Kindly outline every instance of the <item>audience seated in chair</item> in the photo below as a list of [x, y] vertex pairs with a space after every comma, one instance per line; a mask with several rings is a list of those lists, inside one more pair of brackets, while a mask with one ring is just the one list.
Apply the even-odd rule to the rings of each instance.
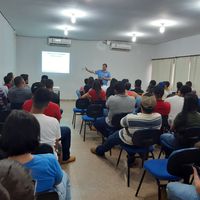
[[52, 79], [47, 79], [46, 82], [46, 87], [51, 93], [51, 102], [56, 103], [58, 105], [60, 105], [60, 100], [58, 94], [56, 94], [53, 90], [54, 83]]
[[184, 99], [184, 103], [182, 111], [176, 116], [172, 129], [175, 132], [173, 133], [166, 133], [161, 135], [161, 143], [163, 147], [163, 148], [166, 152], [167, 155], [169, 155], [171, 151], [181, 148], [180, 144], [178, 143], [180, 142], [178, 138], [180, 138], [181, 131], [183, 131], [187, 128], [198, 127], [200, 126], [200, 113], [197, 112], [198, 106], [198, 98], [195, 94], [191, 93], [189, 93], [185, 95]]
[[88, 98], [91, 102], [100, 101], [105, 101], [106, 99], [106, 95], [105, 91], [101, 89], [101, 85], [98, 79], [96, 79], [93, 84], [92, 89], [91, 88], [88, 92], [81, 96], [81, 98]]
[[[60, 107], [56, 104], [50, 101], [46, 109], [45, 109], [43, 114], [47, 115], [48, 116], [53, 117], [57, 119], [59, 121], [61, 120], [61, 116]], [[33, 83], [31, 87], [32, 97], [33, 98], [36, 91], [40, 88], [44, 88], [44, 85], [40, 82], [37, 82]], [[33, 101], [33, 99], [28, 99], [30, 100], [25, 101], [22, 107], [24, 111], [30, 112], [32, 107]]]
[[9, 116], [6, 121], [3, 133], [1, 139], [1, 145], [2, 149], [7, 155], [9, 159], [17, 161], [23, 165], [26, 168], [30, 170], [32, 177], [36, 182], [36, 192], [52, 191], [57, 191], [61, 200], [71, 200], [70, 192], [70, 188], [69, 179], [67, 175], [61, 168], [58, 162], [53, 154], [46, 154], [32, 155], [31, 153], [38, 147], [40, 140], [40, 125], [37, 119], [31, 114], [27, 112], [14, 110]]
[[186, 94], [191, 92], [191, 88], [185, 85], [181, 87], [179, 92], [177, 93], [179, 94], [172, 97], [168, 97], [170, 98], [165, 99], [165, 102], [169, 102], [170, 104], [170, 111], [168, 117], [168, 121], [170, 126], [172, 127], [174, 122], [174, 120], [178, 113], [180, 113], [183, 107], [184, 99], [184, 97]]
[[3, 200], [20, 200], [24, 199], [29, 200], [35, 200], [34, 193], [34, 185], [33, 180], [31, 176], [28, 172], [20, 163], [13, 160], [7, 159], [5, 159], [0, 161], [0, 199]]
[[146, 92], [151, 93], [155, 92], [154, 91], [154, 89], [156, 85], [156, 81], [155, 80], [151, 80], [148, 87], [147, 88]]
[[24, 79], [25, 83], [25, 87], [30, 88], [28, 84], [29, 84], [29, 75], [27, 74], [21, 74], [20, 76]]
[[115, 95], [108, 98], [106, 102], [106, 106], [108, 109], [108, 116], [97, 119], [94, 123], [95, 128], [105, 137], [108, 137], [110, 132], [112, 133], [113, 128], [114, 128], [111, 123], [112, 118], [115, 114], [122, 113], [132, 113], [134, 110], [135, 104], [135, 100], [125, 94], [125, 88], [124, 84], [120, 81], [115, 85]]
[[50, 145], [55, 149], [53, 150], [57, 150], [57, 145], [58, 142], [61, 138], [62, 150], [62, 157], [60, 162], [64, 164], [70, 162], [75, 161], [75, 157], [74, 156], [70, 156], [71, 134], [71, 130], [67, 127], [60, 127], [58, 120], [52, 117], [47, 116], [44, 114], [44, 111], [48, 105], [51, 97], [51, 93], [45, 88], [39, 88], [35, 93], [33, 99], [33, 103], [32, 107], [31, 112], [36, 117], [40, 124], [41, 134], [41, 143], [46, 143]]
[[127, 82], [125, 84], [126, 95], [131, 97], [135, 98], [139, 95], [135, 92], [133, 91], [130, 91], [131, 87], [131, 83]]
[[[8, 98], [11, 104], [11, 108], [12, 108], [12, 104], [15, 105], [21, 105], [19, 104], [23, 105], [23, 103], [27, 100], [31, 98], [31, 89], [26, 87], [25, 88], [25, 83], [23, 78], [20, 76], [16, 76], [14, 80], [14, 84], [15, 86], [10, 89], [9, 90], [8, 94]], [[13, 108], [15, 108], [14, 106]]]
[[115, 95], [115, 86], [118, 81], [116, 80], [118, 79], [112, 78], [110, 84], [111, 85], [107, 88], [106, 93], [106, 99], [108, 99], [111, 95]]
[[139, 95], [141, 95], [145, 92], [141, 89], [142, 81], [140, 79], [136, 79], [138, 80], [135, 80], [135, 88], [130, 91], [133, 91], [135, 92]]
[[133, 145], [132, 138], [132, 136], [136, 130], [142, 130], [146, 128], [160, 129], [161, 127], [162, 120], [161, 119], [161, 115], [158, 113], [153, 113], [154, 108], [156, 105], [156, 101], [155, 97], [151, 94], [147, 93], [142, 96], [141, 107], [142, 111], [143, 112], [136, 115], [132, 114], [128, 114], [128, 115], [121, 119], [121, 124], [124, 128], [116, 132], [109, 136], [107, 140], [101, 145], [100, 145], [96, 148], [91, 148], [91, 152], [96, 154], [100, 156], [104, 156], [105, 152], [109, 151], [113, 146], [118, 145], [122, 145], [126, 144], [129, 145]]

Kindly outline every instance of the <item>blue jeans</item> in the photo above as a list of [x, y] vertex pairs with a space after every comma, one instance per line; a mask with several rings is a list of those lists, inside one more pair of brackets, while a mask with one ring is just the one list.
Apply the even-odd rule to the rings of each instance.
[[101, 145], [99, 145], [96, 149], [97, 156], [98, 155], [103, 156], [105, 152], [109, 151], [113, 146], [118, 145], [124, 145], [125, 143], [120, 139], [119, 135], [119, 131], [116, 131], [116, 132], [109, 136], [105, 142]]
[[95, 121], [93, 125], [94, 125], [94, 126], [97, 130], [98, 131], [105, 137], [107, 137], [111, 134], [116, 130], [115, 128], [108, 125], [105, 120], [105, 117], [100, 117], [102, 118], [99, 118]]
[[176, 139], [174, 135], [174, 134], [169, 133], [165, 133], [161, 135], [160, 138], [161, 144], [170, 149], [176, 150], [175, 149], [177, 148], [177, 144]]
[[70, 183], [68, 175], [63, 171], [63, 177], [61, 183], [59, 183], [59, 184], [55, 186], [55, 190], [58, 194], [59, 196], [59, 200], [71, 200], [71, 194]]
[[65, 161], [69, 159], [70, 158], [70, 154], [71, 138], [71, 132], [70, 128], [66, 127], [60, 127], [61, 131], [61, 141], [62, 147], [63, 161]]
[[200, 200], [200, 194], [198, 194], [195, 188], [195, 186], [191, 185], [189, 185], [177, 182], [172, 182], [174, 183], [170, 183], [167, 185], [167, 189], [168, 199], [171, 200]]

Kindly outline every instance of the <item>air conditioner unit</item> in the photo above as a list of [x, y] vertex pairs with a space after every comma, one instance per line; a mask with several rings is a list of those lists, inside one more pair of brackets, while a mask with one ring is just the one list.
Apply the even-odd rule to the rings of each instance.
[[110, 47], [111, 50], [126, 51], [130, 51], [132, 48], [131, 44], [125, 43], [123, 43], [111, 42]]
[[71, 40], [66, 38], [54, 37], [49, 37], [47, 41], [48, 43], [48, 45], [61, 46], [65, 46], [70, 47], [71, 45]]

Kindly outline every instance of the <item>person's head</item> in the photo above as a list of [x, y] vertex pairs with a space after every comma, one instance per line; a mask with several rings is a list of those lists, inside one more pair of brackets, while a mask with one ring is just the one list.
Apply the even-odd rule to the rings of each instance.
[[88, 78], [85, 78], [84, 81], [85, 85], [89, 84], [88, 83]]
[[183, 85], [180, 89], [180, 96], [184, 97], [186, 94], [192, 92], [191, 87], [187, 86], [188, 85]]
[[164, 81], [164, 88], [167, 89], [169, 88], [170, 84], [170, 82], [168, 81]]
[[156, 86], [156, 81], [155, 80], [151, 80], [149, 84], [149, 86], [154, 87]]
[[105, 62], [102, 66], [102, 70], [105, 71], [107, 70], [107, 64]]
[[2, 133], [1, 142], [1, 149], [5, 152], [8, 157], [17, 156], [33, 152], [38, 146], [39, 145], [40, 137], [40, 127], [39, 123], [35, 117], [30, 113], [23, 111], [17, 110], [13, 110], [6, 120], [5, 123]]
[[44, 88], [39, 88], [39, 90], [38, 88], [34, 94], [33, 101], [33, 108], [36, 109], [41, 110], [41, 112], [47, 107], [51, 99], [51, 93], [48, 89]]
[[28, 172], [19, 162], [13, 160], [7, 159], [5, 159], [0, 161], [0, 199], [3, 200], [12, 200], [10, 199], [19, 200], [25, 199], [28, 200], [34, 200], [34, 184], [33, 184], [31, 175]]
[[24, 80], [27, 85], [28, 83], [28, 79], [29, 75], [27, 74], [22, 74], [20, 75]]
[[141, 108], [143, 113], [149, 114], [153, 113], [154, 109], [154, 108], [156, 105], [156, 99], [154, 95], [150, 93], [144, 93], [146, 94], [142, 95], [141, 100]]
[[101, 90], [101, 85], [98, 79], [95, 79], [93, 85], [92, 89], [93, 89], [99, 94]]
[[177, 82], [176, 87], [177, 85], [177, 91], [180, 91], [180, 89], [183, 85], [182, 82]]
[[128, 82], [130, 81], [127, 79], [122, 79], [122, 82], [124, 85]]
[[135, 87], [137, 88], [141, 88], [142, 81], [140, 79], [136, 79], [138, 80], [135, 80]]
[[19, 88], [22, 87], [26, 86], [25, 85], [25, 82], [23, 78], [20, 76], [18, 76], [14, 78], [14, 85]]
[[34, 95], [36, 91], [40, 88], [44, 88], [44, 85], [40, 82], [36, 82], [32, 84], [31, 89], [32, 95]]
[[9, 72], [7, 75], [8, 78], [12, 81], [14, 78], [13, 72]]
[[161, 100], [164, 94], [164, 88], [163, 88], [158, 85], [159, 86], [154, 87], [154, 88], [153, 92], [157, 100], [158, 99], [159, 100], [160, 98]]
[[125, 94], [125, 86], [122, 81], [118, 81], [115, 86], [115, 93], [118, 94]]
[[54, 84], [54, 83], [52, 79], [47, 79], [46, 82], [46, 87], [47, 89], [51, 89], [52, 91]]
[[185, 85], [186, 85], [192, 88], [192, 82], [191, 81], [187, 81]]
[[184, 103], [183, 107], [182, 112], [188, 114], [188, 112], [192, 112], [197, 111], [199, 102], [198, 100], [198, 96], [195, 94], [191, 92], [192, 93], [187, 93], [184, 97]]
[[47, 80], [48, 78], [48, 76], [46, 75], [42, 75], [41, 78], [41, 82], [43, 80]]
[[117, 79], [113, 78], [112, 78], [110, 82], [110, 87], [114, 88], [116, 84], [118, 81]]
[[5, 76], [4, 79], [4, 84], [10, 84], [12, 80], [7, 76]]
[[88, 80], [88, 86], [92, 87], [94, 82], [94, 78], [93, 77], [89, 77]]
[[131, 83], [130, 82], [126, 82], [125, 84], [125, 88], [126, 90], [130, 90], [131, 88]]

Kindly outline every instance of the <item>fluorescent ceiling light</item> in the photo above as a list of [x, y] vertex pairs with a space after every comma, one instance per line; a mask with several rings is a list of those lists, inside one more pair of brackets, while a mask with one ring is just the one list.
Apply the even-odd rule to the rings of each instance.
[[160, 27], [163, 23], [165, 27], [169, 27], [174, 26], [178, 24], [176, 21], [165, 19], [159, 19], [161, 20], [156, 20], [151, 22], [150, 24], [153, 26]]
[[73, 25], [74, 24], [76, 23], [76, 17], [74, 13], [73, 13], [71, 17], [71, 21]]
[[73, 31], [78, 29], [72, 26], [66, 25], [57, 25], [59, 26], [55, 26], [55, 28], [63, 31], [66, 29], [69, 31]]
[[70, 9], [62, 11], [62, 13], [63, 15], [71, 18], [73, 15], [77, 18], [81, 18], [86, 16], [86, 13], [83, 11], [75, 9]]
[[68, 28], [65, 28], [64, 33], [65, 36], [69, 35], [68, 34]]
[[137, 38], [135, 34], [133, 34], [132, 38], [132, 42], [136, 42]]
[[159, 30], [162, 35], [165, 31], [165, 24], [161, 24], [160, 28], [159, 29]]
[[137, 32], [133, 31], [135, 32], [130, 32], [126, 34], [127, 36], [132, 37], [134, 35], [137, 37], [141, 37], [145, 35], [145, 34], [141, 32]]

